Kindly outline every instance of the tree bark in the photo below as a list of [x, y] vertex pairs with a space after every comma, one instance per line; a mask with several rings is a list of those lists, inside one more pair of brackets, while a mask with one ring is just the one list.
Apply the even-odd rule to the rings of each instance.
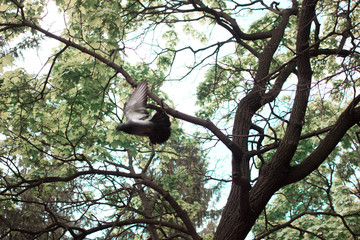
[[[298, 30], [297, 49], [298, 85], [293, 108], [291, 112], [290, 119], [283, 141], [280, 144], [275, 155], [272, 159], [262, 166], [258, 180], [251, 190], [244, 185], [237, 184], [234, 177], [238, 175], [242, 178], [250, 180], [249, 158], [245, 151], [241, 159], [233, 157], [232, 165], [233, 169], [233, 182], [228, 200], [224, 210], [214, 239], [229, 240], [244, 239], [250, 231], [256, 220], [263, 210], [273, 194], [282, 186], [285, 179], [290, 168], [290, 162], [296, 150], [302, 127], [308, 100], [310, 90], [312, 73], [310, 64], [309, 49], [310, 26], [315, 16], [315, 8], [317, 1], [304, 1], [300, 15]], [[282, 23], [280, 23], [277, 29], [259, 58], [258, 69], [253, 90], [240, 103], [237, 110], [234, 122], [233, 139], [241, 148], [247, 149], [248, 139], [240, 136], [248, 136], [252, 122], [251, 119], [254, 113], [264, 104], [265, 94], [265, 87], [272, 57], [280, 43], [288, 20], [284, 14]]]

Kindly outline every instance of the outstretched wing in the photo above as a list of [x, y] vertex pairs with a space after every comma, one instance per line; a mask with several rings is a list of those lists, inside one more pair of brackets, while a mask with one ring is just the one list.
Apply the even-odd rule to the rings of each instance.
[[145, 108], [147, 102], [148, 86], [146, 81], [142, 81], [138, 86], [132, 94], [129, 99], [125, 104], [124, 109], [124, 113], [128, 121], [129, 120], [144, 120], [149, 117], [149, 113]]

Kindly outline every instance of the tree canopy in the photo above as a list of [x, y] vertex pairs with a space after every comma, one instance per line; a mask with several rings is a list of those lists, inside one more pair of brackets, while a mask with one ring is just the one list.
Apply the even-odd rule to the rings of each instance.
[[[34, 1], [2, 0], [0, 6], [0, 113], [0, 237], [12, 239], [81, 239], [88, 238], [111, 239], [244, 239], [251, 230], [256, 239], [303, 239], [358, 238], [360, 234], [359, 128], [360, 114], [358, 89], [359, 81], [359, 1], [240, 1], [197, 0], [183, 1], [120, 1], [82, 0]], [[116, 132], [115, 126], [124, 121], [123, 106], [133, 90], [143, 80], [149, 84], [149, 108], [160, 107], [171, 117], [172, 132], [170, 139], [164, 144], [151, 146], [147, 138]], [[19, 65], [27, 52], [42, 51], [50, 40], [56, 43], [49, 52], [43, 53], [48, 59], [39, 69]], [[230, 157], [215, 160], [214, 155], [221, 143]], [[48, 22], [52, 14], [64, 25], [61, 30]], [[221, 199], [227, 199], [223, 210], [214, 206]], [[220, 194], [224, 186], [231, 188], [228, 197]], [[35, 55], [30, 61], [38, 61]]]

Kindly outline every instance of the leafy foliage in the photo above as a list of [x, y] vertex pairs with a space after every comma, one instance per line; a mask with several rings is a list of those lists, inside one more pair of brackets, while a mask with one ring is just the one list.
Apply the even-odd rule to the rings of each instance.
[[[55, 4], [65, 25], [61, 32], [52, 31], [52, 26], [44, 27], [44, 20], [51, 11], [48, 1], [4, 0], [0, 4], [0, 139], [0, 237], [22, 239], [82, 239], [87, 238], [148, 239], [244, 239], [252, 226], [257, 238], [301, 239], [306, 238], [355, 238], [359, 236], [359, 163], [358, 144], [360, 140], [357, 124], [360, 118], [358, 89], [359, 85], [359, 1], [319, 1], [313, 0], [267, 3], [263, 1], [142, 1], [56, 0]], [[167, 144], [150, 146], [146, 138], [115, 132], [115, 125], [123, 121], [123, 106], [134, 88], [141, 80], [149, 83], [149, 109], [161, 107], [171, 116], [172, 134]], [[59, 42], [49, 53], [49, 59], [40, 71], [18, 67], [19, 60], [30, 50], [40, 50], [49, 38]], [[216, 164], [221, 164], [232, 177], [231, 190], [224, 209], [212, 209], [226, 180], [215, 177]], [[179, 105], [174, 96], [180, 96], [182, 107], [187, 107], [187, 94], [196, 94], [198, 110], [194, 116], [175, 109]], [[215, 164], [208, 146], [215, 146], [222, 142], [232, 154], [232, 161], [223, 158]], [[173, 81], [187, 83], [186, 87], [177, 89], [174, 95], [163, 88]], [[180, 121], [186, 121], [207, 130], [189, 134]]]
[[[121, 110], [131, 91], [123, 79], [105, 65], [86, 53], [62, 45], [55, 50], [48, 74], [32, 75], [20, 68], [7, 69], [0, 77], [1, 87], [1, 180], [0, 184], [2, 213], [0, 230], [1, 236], [20, 239], [36, 238], [40, 239], [57, 238], [84, 237], [93, 233], [101, 237], [117, 236], [121, 239], [143, 238], [152, 236], [177, 234], [185, 232], [182, 221], [188, 215], [176, 216], [180, 210], [189, 212], [189, 218], [200, 227], [208, 217], [208, 203], [218, 187], [204, 187], [207, 161], [198, 141], [187, 138], [178, 127], [178, 122], [172, 120], [172, 137], [166, 146], [158, 146], [155, 153], [145, 139], [115, 132], [115, 125], [123, 120]], [[117, 39], [126, 40], [134, 29], [142, 26], [142, 20], [137, 20], [140, 4], [127, 3], [126, 7], [117, 2], [100, 3], [96, 1], [68, 2], [57, 1], [58, 6], [63, 9], [69, 22], [63, 36], [72, 38], [82, 46], [89, 47], [101, 55], [111, 56], [103, 53], [120, 48], [121, 44]], [[127, 64], [123, 67], [131, 74], [138, 76], [138, 81], [147, 80], [157, 94], [164, 78], [164, 72], [139, 64]], [[42, 43], [35, 33], [14, 47], [3, 46], [5, 50], [1, 62], [2, 67], [9, 66], [23, 51]], [[34, 9], [27, 2], [20, 9], [25, 15], [37, 20], [46, 2], [37, 2], [39, 7]], [[12, 1], [2, 8], [4, 14], [1, 21], [5, 22], [12, 18], [20, 23], [21, 14], [11, 12], [17, 8]], [[3, 29], [5, 41], [10, 42], [16, 33], [20, 36], [23, 29]], [[114, 51], [116, 61], [122, 61]], [[169, 31], [166, 37], [173, 39]], [[123, 8], [127, 9], [127, 13], [121, 13]], [[164, 94], [164, 100], [169, 100]]]
[[[360, 219], [359, 210], [359, 203], [360, 199], [358, 193], [359, 180], [357, 176], [360, 167], [355, 134], [359, 128], [355, 128], [347, 136], [343, 138], [340, 144], [320, 167], [306, 178], [290, 186], [286, 186], [278, 192], [267, 206], [265, 210], [258, 220], [253, 230], [257, 238], [272, 239], [284, 238], [293, 239], [311, 239], [350, 238], [354, 235], [359, 234], [358, 224]], [[306, 123], [303, 130], [304, 135], [318, 131], [322, 129], [326, 126], [334, 124], [334, 118], [335, 114], [338, 110], [333, 102], [317, 99], [314, 103], [310, 105], [307, 112]], [[294, 164], [299, 162], [307, 156], [309, 151], [317, 146], [324, 136], [323, 134], [319, 134], [317, 139], [306, 139], [302, 140], [299, 146], [299, 150], [294, 158]], [[273, 233], [272, 229], [281, 229]]]

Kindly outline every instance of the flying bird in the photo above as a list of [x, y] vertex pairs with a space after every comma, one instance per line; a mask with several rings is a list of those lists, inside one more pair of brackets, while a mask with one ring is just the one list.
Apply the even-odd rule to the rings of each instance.
[[120, 124], [116, 126], [116, 131], [122, 131], [126, 133], [141, 136], [147, 136], [152, 144], [160, 144], [165, 142], [169, 139], [171, 132], [171, 124], [168, 116], [162, 109], [157, 109], [155, 113], [150, 120], [146, 120], [149, 116], [149, 112], [145, 108], [147, 104], [148, 86], [146, 81], [142, 81], [137, 87], [132, 94], [129, 99], [124, 106], [124, 114], [127, 120], [125, 123]]

